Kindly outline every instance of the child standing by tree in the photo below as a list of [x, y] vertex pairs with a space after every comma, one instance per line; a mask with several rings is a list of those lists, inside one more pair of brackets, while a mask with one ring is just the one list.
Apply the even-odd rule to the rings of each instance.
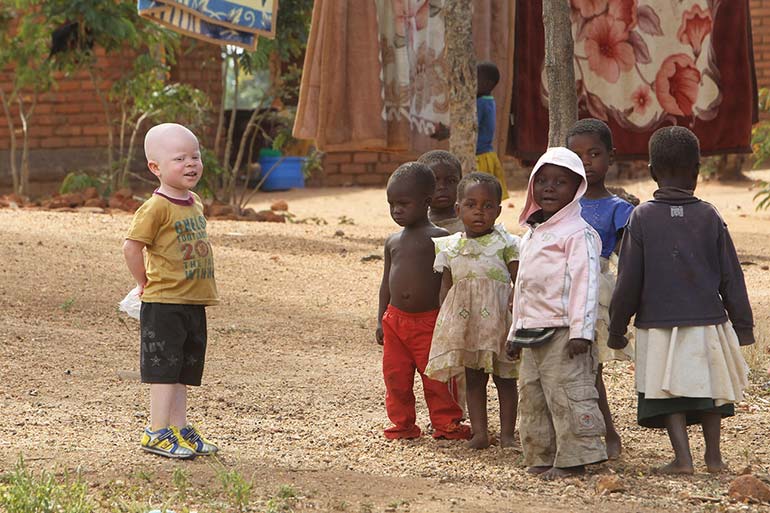
[[390, 236], [385, 243], [383, 276], [379, 296], [377, 342], [383, 346], [383, 372], [386, 388], [386, 409], [393, 426], [385, 430], [384, 434], [387, 439], [418, 438], [422, 431], [416, 424], [415, 400], [413, 389], [415, 369], [420, 373], [433, 429], [433, 438], [462, 439], [470, 438], [470, 428], [460, 423], [462, 412], [446, 384], [431, 379], [424, 374], [429, 355], [432, 335], [438, 313], [441, 276], [431, 272], [434, 253], [432, 238], [448, 235], [446, 231], [433, 225], [428, 218], [428, 210], [435, 187], [435, 177], [428, 167], [414, 161], [399, 167], [390, 177], [386, 188], [391, 217], [403, 230]]
[[605, 425], [598, 404], [598, 392], [596, 388], [597, 350], [593, 343], [597, 311], [600, 242], [598, 235], [581, 216], [579, 202], [588, 187], [580, 157], [566, 148], [550, 148], [538, 161], [530, 176], [525, 206], [519, 219], [528, 229], [521, 242], [520, 266], [514, 293], [513, 322], [508, 343], [509, 355], [521, 352], [520, 385], [520, 434], [524, 451], [524, 461], [530, 473], [539, 474], [545, 479], [554, 479], [583, 473], [585, 465], [602, 461], [607, 458], [604, 440]]
[[451, 234], [464, 231], [463, 223], [457, 216], [455, 206], [457, 195], [457, 186], [462, 177], [462, 170], [460, 161], [450, 152], [443, 150], [431, 150], [419, 157], [418, 162], [424, 164], [430, 168], [436, 179], [436, 189], [431, 201], [429, 216], [431, 222], [437, 226], [445, 229]]
[[441, 308], [435, 330], [426, 374], [435, 379], [450, 382], [456, 375], [465, 373], [467, 388], [467, 402], [473, 436], [468, 443], [469, 448], [481, 449], [489, 446], [486, 384], [491, 373], [498, 390], [501, 427], [500, 444], [503, 448], [513, 446], [518, 397], [516, 380], [517, 376], [517, 363], [507, 356], [505, 350], [506, 338], [510, 323], [511, 280], [516, 276], [518, 265], [519, 239], [507, 233], [502, 225], [493, 224], [501, 212], [502, 187], [495, 177], [482, 173], [472, 173], [465, 176], [458, 185], [458, 213], [464, 225], [464, 234], [433, 238], [436, 248], [435, 271], [443, 273], [441, 289]]
[[[175, 458], [188, 458], [216, 453], [217, 447], [205, 439], [187, 420], [187, 386], [200, 386], [204, 365], [207, 336], [205, 306], [218, 303], [213, 260], [200, 198], [190, 190], [200, 181], [203, 169], [198, 141], [191, 131], [179, 124], [165, 123], [150, 128], [145, 139], [145, 152], [150, 170], [160, 180], [160, 186], [135, 214], [123, 248], [127, 266], [139, 287], [142, 301], [140, 320], [141, 331], [140, 364], [142, 382], [150, 384], [150, 427], [146, 429], [141, 440], [141, 449], [160, 455]], [[146, 262], [142, 253], [146, 247]]]
[[509, 195], [507, 188], [504, 170], [497, 154], [494, 150], [493, 143], [496, 125], [496, 105], [492, 92], [500, 80], [500, 74], [496, 65], [488, 60], [477, 63], [477, 104], [478, 132], [476, 150], [476, 159], [478, 171], [489, 173], [496, 177], [502, 186], [502, 199], [508, 199]]
[[627, 348], [626, 353], [612, 350], [607, 346], [609, 318], [609, 305], [616, 280], [610, 269], [610, 256], [617, 251], [623, 230], [633, 209], [631, 204], [608, 191], [605, 184], [606, 175], [614, 156], [614, 148], [610, 129], [603, 121], [590, 118], [579, 120], [567, 134], [567, 147], [580, 157], [585, 169], [588, 185], [585, 195], [580, 199], [582, 217], [600, 234], [602, 246], [601, 257], [601, 271], [599, 289], [599, 308], [596, 344], [599, 356], [599, 364], [596, 383], [599, 394], [599, 406], [605, 420], [607, 453], [610, 459], [618, 458], [622, 450], [621, 440], [613, 421], [602, 376], [603, 364], [613, 360], [630, 360], [633, 356], [633, 351]]
[[754, 343], [753, 318], [743, 275], [730, 234], [717, 209], [693, 196], [699, 171], [699, 140], [685, 127], [672, 126], [658, 129], [649, 141], [650, 173], [659, 186], [652, 200], [637, 207], [632, 214], [622, 240], [617, 286], [612, 298], [609, 347], [619, 349], [626, 345], [625, 334], [630, 318], [636, 314], [636, 385], [638, 393], [638, 423], [644, 427], [666, 428], [674, 451], [674, 460], [660, 469], [664, 473], [694, 473], [686, 425], [698, 423], [702, 425], [705, 442], [705, 461], [708, 472], [720, 472], [725, 468], [720, 451], [721, 418], [734, 415], [734, 403], [742, 400], [747, 381], [747, 368], [739, 346]]

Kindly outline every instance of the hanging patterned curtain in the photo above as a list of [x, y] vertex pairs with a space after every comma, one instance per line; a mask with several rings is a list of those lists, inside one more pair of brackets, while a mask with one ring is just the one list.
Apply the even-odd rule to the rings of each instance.
[[[570, 0], [575, 48], [573, 62], [581, 116], [605, 120], [611, 127], [619, 158], [645, 158], [650, 134], [661, 126], [680, 125], [692, 129], [700, 139], [702, 152], [708, 154], [750, 152], [751, 125], [757, 117], [756, 88], [748, 0]], [[548, 128], [548, 94], [543, 73], [544, 43], [542, 20], [542, 0], [519, 0], [517, 4], [515, 70], [512, 111], [513, 125], [509, 133], [508, 153], [522, 158], [535, 159], [546, 149]]]
[[278, 6], [278, 0], [138, 0], [138, 12], [142, 15], [183, 34], [210, 42], [237, 46], [252, 50], [256, 49], [258, 35], [274, 38], [275, 28], [275, 17]]
[[[315, 139], [319, 147], [327, 151], [381, 150], [419, 152], [445, 145], [430, 137], [438, 124], [449, 125], [448, 72], [445, 53], [444, 0], [316, 0], [303, 73], [299, 104], [294, 131], [296, 138]], [[495, 61], [501, 72], [501, 82], [495, 92], [498, 108], [498, 119], [506, 120], [510, 102], [510, 85], [513, 54], [513, 24], [514, 0], [474, 0], [473, 32], [477, 58]], [[505, 141], [507, 123], [499, 123], [497, 140]]]

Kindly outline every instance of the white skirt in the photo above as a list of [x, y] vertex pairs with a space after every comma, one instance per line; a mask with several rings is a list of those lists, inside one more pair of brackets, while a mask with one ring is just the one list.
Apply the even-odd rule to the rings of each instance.
[[664, 399], [676, 397], [713, 398], [716, 406], [742, 401], [744, 391], [748, 384], [748, 367], [743, 357], [736, 334], [729, 321], [720, 325], [666, 328], [636, 329], [636, 383], [637, 391], [645, 394], [645, 399]]
[[634, 355], [634, 338], [628, 334], [629, 344], [621, 350], [612, 350], [608, 345], [610, 316], [609, 315], [609, 307], [616, 282], [616, 277], [612, 268], [617, 266], [617, 256], [612, 254], [610, 259], [600, 258], [601, 272], [599, 276], [599, 294], [598, 298], [599, 302], [598, 313], [596, 325], [596, 344], [600, 363], [604, 364], [614, 360], [621, 361], [628, 361], [633, 359]]

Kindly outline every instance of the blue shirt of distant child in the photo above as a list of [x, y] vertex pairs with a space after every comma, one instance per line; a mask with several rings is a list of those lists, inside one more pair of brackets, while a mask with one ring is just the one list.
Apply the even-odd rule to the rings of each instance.
[[477, 155], [494, 151], [493, 148], [493, 140], [495, 131], [496, 119], [496, 109], [494, 97], [490, 95], [486, 96], [477, 97], [476, 101], [477, 105], [478, 131], [476, 150]]
[[581, 198], [582, 216], [600, 235], [602, 246], [601, 257], [608, 258], [614, 250], [618, 239], [619, 231], [625, 227], [633, 209], [633, 205], [615, 195], [604, 198], [596, 199]]

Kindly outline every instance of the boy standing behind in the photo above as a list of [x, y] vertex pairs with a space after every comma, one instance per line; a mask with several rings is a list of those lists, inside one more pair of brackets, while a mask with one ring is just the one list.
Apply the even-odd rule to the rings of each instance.
[[432, 237], [447, 236], [448, 232], [432, 224], [428, 218], [428, 210], [435, 187], [435, 178], [429, 167], [416, 162], [401, 165], [391, 176], [386, 189], [391, 218], [405, 229], [390, 236], [385, 243], [383, 276], [379, 297], [377, 342], [383, 346], [383, 372], [386, 388], [386, 409], [393, 426], [385, 430], [384, 434], [387, 439], [418, 438], [422, 431], [416, 424], [415, 399], [413, 388], [415, 369], [420, 373], [435, 438], [470, 439], [470, 428], [460, 423], [462, 412], [445, 383], [430, 379], [424, 373], [430, 351], [433, 330], [439, 311], [439, 297], [442, 275], [432, 271], [435, 253]]
[[607, 345], [609, 320], [609, 306], [615, 284], [615, 278], [610, 268], [610, 259], [613, 253], [617, 254], [621, 235], [634, 207], [631, 204], [610, 192], [606, 187], [605, 180], [615, 152], [610, 129], [607, 124], [598, 119], [586, 118], [575, 123], [567, 134], [567, 147], [580, 157], [585, 169], [588, 185], [585, 195], [580, 199], [581, 215], [598, 233], [602, 242], [602, 248], [600, 262], [601, 271], [599, 283], [599, 303], [596, 344], [600, 361], [597, 376], [597, 389], [599, 393], [599, 406], [603, 414], [607, 430], [605, 439], [609, 459], [617, 459], [622, 451], [621, 438], [614, 424], [607, 397], [606, 389], [603, 379], [603, 364], [615, 360], [632, 360], [634, 353], [632, 348], [623, 352], [610, 350]]
[[485, 172], [494, 176], [500, 181], [503, 191], [502, 200], [509, 199], [504, 170], [499, 158], [493, 147], [493, 142], [496, 126], [496, 104], [492, 92], [500, 80], [500, 74], [496, 65], [488, 60], [477, 63], [477, 106], [478, 132], [476, 150], [476, 160], [478, 171]]
[[[429, 219], [435, 225], [448, 231], [450, 235], [465, 232], [465, 226], [457, 214], [456, 209], [458, 186], [462, 178], [462, 166], [458, 158], [447, 150], [431, 150], [421, 155], [416, 161], [429, 167], [433, 173], [436, 181], [435, 191], [432, 197], [429, 212]], [[455, 398], [463, 413], [467, 412], [466, 395], [466, 381], [464, 373], [459, 373], [450, 383], [451, 389], [456, 393]]]
[[[218, 303], [211, 248], [206, 231], [206, 223], [200, 198], [190, 190], [200, 181], [203, 169], [198, 139], [184, 126], [166, 122], [150, 129], [145, 138], [145, 151], [149, 169], [160, 180], [160, 186], [135, 214], [123, 247], [126, 264], [139, 287], [142, 300], [140, 317], [141, 335], [140, 364], [142, 383], [150, 383], [150, 427], [146, 428], [141, 440], [141, 449], [166, 457], [187, 458], [215, 453], [219, 448], [209, 442], [186, 420], [187, 385], [200, 386], [203, 371], [207, 336], [205, 306]], [[147, 261], [142, 253], [146, 247]]]
[[463, 223], [458, 217], [455, 208], [457, 200], [457, 188], [462, 176], [462, 169], [460, 161], [450, 152], [443, 150], [431, 150], [420, 156], [417, 162], [424, 164], [432, 170], [436, 180], [435, 192], [431, 200], [429, 212], [429, 219], [435, 225], [446, 230], [451, 234], [465, 231]]

